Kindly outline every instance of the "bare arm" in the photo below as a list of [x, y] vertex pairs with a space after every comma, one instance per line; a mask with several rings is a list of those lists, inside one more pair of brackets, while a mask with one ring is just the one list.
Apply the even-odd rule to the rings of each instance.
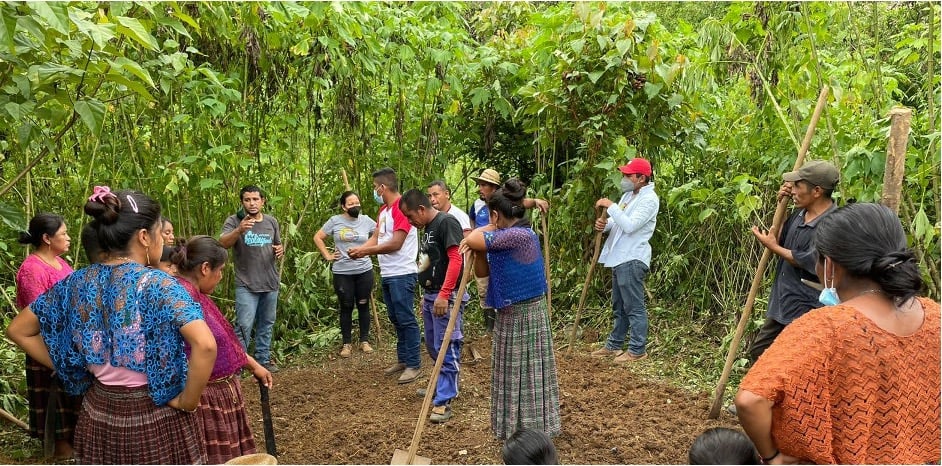
[[525, 198], [522, 202], [523, 206], [528, 209], [539, 208], [540, 212], [545, 214], [549, 208], [549, 204], [546, 200], [535, 198]]
[[771, 433], [772, 423], [772, 411], [773, 403], [767, 399], [750, 391], [741, 389], [737, 394], [734, 400], [741, 426], [753, 442], [757, 451], [762, 458], [769, 458], [776, 456], [773, 460], [784, 460], [775, 443]]
[[217, 348], [215, 339], [204, 320], [193, 320], [180, 328], [180, 333], [190, 346], [191, 350], [189, 361], [189, 367], [183, 391], [169, 402], [168, 406], [186, 411], [193, 411], [198, 406], [201, 394], [209, 379], [216, 357]]
[[351, 258], [357, 258], [374, 255], [392, 253], [401, 249], [407, 236], [407, 232], [403, 230], [395, 230], [390, 240], [380, 245], [374, 239], [376, 235], [371, 237], [364, 246], [357, 248], [351, 248], [347, 251]]
[[40, 325], [38, 317], [33, 313], [28, 306], [18, 313], [12, 321], [7, 329], [7, 336], [28, 355], [36, 361], [49, 368], [54, 370], [53, 364], [47, 347], [40, 333]]
[[237, 226], [237, 227], [221, 235], [219, 239], [220, 242], [223, 247], [228, 249], [235, 245], [241, 235], [252, 228], [256, 222], [256, 219], [251, 217], [245, 217]]
[[324, 241], [327, 237], [327, 234], [322, 230], [318, 230], [314, 237], [314, 242], [321, 254], [324, 259], [328, 261], [333, 261], [339, 258], [340, 254], [338, 250], [332, 254], [328, 250]]
[[271, 388], [273, 384], [273, 380], [271, 372], [266, 368], [260, 364], [252, 357], [247, 354], [247, 362], [243, 367], [251, 371], [256, 379], [260, 380], [266, 387]]

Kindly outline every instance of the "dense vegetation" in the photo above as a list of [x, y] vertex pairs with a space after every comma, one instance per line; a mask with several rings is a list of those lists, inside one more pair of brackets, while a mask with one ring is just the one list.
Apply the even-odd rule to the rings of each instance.
[[[74, 241], [70, 261], [83, 266], [77, 236], [86, 221], [80, 207], [94, 185], [137, 188], [160, 199], [180, 236], [218, 233], [224, 218], [237, 208], [240, 185], [256, 182], [268, 191], [268, 210], [282, 222], [287, 244], [275, 352], [303, 353], [339, 342], [328, 267], [315, 252], [311, 236], [334, 210], [344, 168], [372, 216], [369, 173], [387, 164], [401, 173], [404, 187], [421, 187], [444, 176], [454, 188], [454, 203], [466, 207], [477, 195], [467, 177], [488, 166], [529, 181], [533, 195], [549, 199], [555, 327], [570, 324], [591, 254], [593, 203], [599, 197], [616, 195], [616, 165], [639, 153], [653, 160], [661, 203], [649, 289], [654, 353], [676, 383], [704, 388], [714, 383], [761, 250], [747, 230], [753, 224], [768, 225], [781, 173], [790, 169], [821, 86], [829, 85], [832, 93], [808, 157], [832, 160], [843, 171], [838, 202], [879, 200], [891, 107], [902, 105], [914, 110], [901, 216], [926, 273], [930, 296], [939, 295], [939, 5], [930, 3], [854, 3], [743, 2], [733, 3], [260, 3], [7, 2], [0, 5], [0, 270], [4, 328], [14, 314], [14, 273], [27, 252], [15, 244], [15, 234], [36, 211], [54, 211], [66, 216]], [[0, 343], [0, 407], [22, 413], [22, 357], [5, 341]], [[610, 277], [601, 272], [591, 287], [586, 324], [608, 328]], [[216, 291], [225, 305], [232, 293], [231, 280]], [[760, 318], [767, 292], [762, 292], [755, 316]]]

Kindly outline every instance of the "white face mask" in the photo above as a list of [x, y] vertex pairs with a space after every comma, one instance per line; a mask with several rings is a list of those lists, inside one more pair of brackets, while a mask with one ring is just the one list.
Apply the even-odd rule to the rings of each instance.
[[624, 178], [620, 181], [620, 187], [623, 193], [626, 193], [634, 191], [635, 187], [635, 186], [634, 182], [628, 179]]

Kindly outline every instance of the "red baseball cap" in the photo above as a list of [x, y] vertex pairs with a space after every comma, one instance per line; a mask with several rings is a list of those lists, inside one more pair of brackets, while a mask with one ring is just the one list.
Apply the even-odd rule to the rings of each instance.
[[626, 175], [639, 174], [650, 177], [652, 173], [651, 163], [647, 160], [642, 158], [634, 158], [623, 166], [619, 167], [620, 172]]

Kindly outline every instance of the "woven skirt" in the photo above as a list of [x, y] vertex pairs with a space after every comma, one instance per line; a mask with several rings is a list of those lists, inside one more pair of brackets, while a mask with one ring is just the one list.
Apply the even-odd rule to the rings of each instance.
[[519, 428], [530, 428], [540, 430], [554, 437], [562, 432], [559, 409], [559, 391], [553, 346], [545, 298], [541, 297], [512, 305], [498, 310], [493, 334], [492, 353], [491, 418], [492, 429], [498, 439], [507, 439]]
[[203, 391], [197, 413], [200, 429], [202, 430], [208, 457], [208, 464], [221, 464], [235, 457], [256, 453], [255, 441], [248, 422], [240, 381], [235, 375], [210, 382]]
[[[52, 371], [26, 355], [26, 369], [27, 395], [29, 406], [29, 421], [30, 433], [32, 437], [43, 439], [45, 434], [46, 418], [46, 412], [52, 391], [53, 378]], [[59, 399], [55, 427], [55, 439], [72, 442], [74, 432], [82, 402], [82, 396], [69, 396], [61, 388], [61, 383], [57, 382]]]
[[86, 464], [206, 464], [206, 452], [195, 413], [188, 413], [166, 406], [156, 406], [152, 400], [146, 386], [133, 388], [106, 386], [96, 381], [85, 395], [75, 434], [75, 456], [79, 463]]

